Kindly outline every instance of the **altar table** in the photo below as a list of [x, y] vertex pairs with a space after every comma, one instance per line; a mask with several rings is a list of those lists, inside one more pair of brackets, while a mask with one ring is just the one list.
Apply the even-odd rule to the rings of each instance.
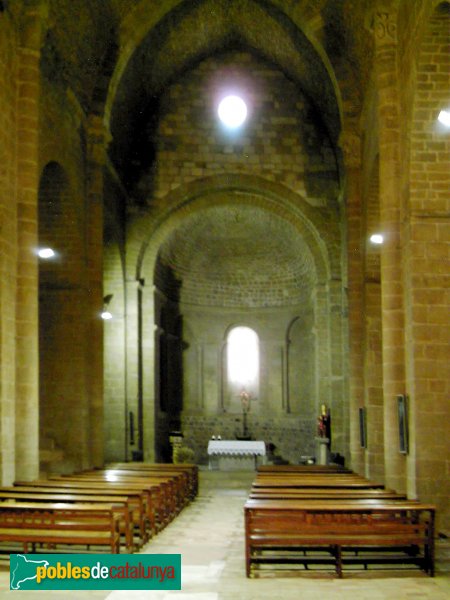
[[265, 463], [266, 450], [265, 441], [226, 440], [210, 440], [208, 444], [209, 469], [232, 470], [241, 470], [256, 469], [258, 465]]

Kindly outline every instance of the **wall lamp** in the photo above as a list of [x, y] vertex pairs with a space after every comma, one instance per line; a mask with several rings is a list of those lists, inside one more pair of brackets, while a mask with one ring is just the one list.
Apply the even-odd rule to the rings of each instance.
[[439, 113], [438, 117], [437, 117], [439, 122], [443, 125], [448, 128], [450, 127], [450, 110], [441, 110]]
[[384, 238], [382, 234], [377, 233], [370, 235], [370, 241], [372, 244], [379, 245], [383, 244]]
[[37, 252], [38, 256], [42, 259], [50, 259], [55, 257], [55, 252], [52, 248], [48, 247], [42, 247], [44, 248], [39, 248]]
[[107, 294], [103, 299], [103, 310], [101, 314], [101, 318], [104, 320], [111, 320], [113, 317], [112, 313], [110, 312], [108, 308], [111, 301], [113, 297], [113, 294]]

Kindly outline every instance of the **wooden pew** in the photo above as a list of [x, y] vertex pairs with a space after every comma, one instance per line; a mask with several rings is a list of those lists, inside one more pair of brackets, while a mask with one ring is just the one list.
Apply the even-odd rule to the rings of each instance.
[[[434, 575], [434, 530], [435, 506], [414, 501], [388, 500], [338, 500], [293, 499], [273, 500], [249, 499], [245, 505], [245, 527], [246, 573], [249, 578], [252, 573], [252, 566], [265, 563], [308, 564], [333, 561], [338, 577], [342, 577], [344, 562], [394, 562], [400, 560], [418, 565], [432, 576]], [[403, 550], [401, 558], [375, 552], [369, 557], [343, 556], [343, 550], [367, 549], [378, 550], [388, 547]], [[299, 550], [307, 551], [313, 549], [328, 549], [330, 555], [327, 559], [299, 555]], [[286, 550], [295, 551], [294, 556], [286, 554]]]
[[272, 476], [266, 476], [262, 477], [258, 476], [253, 482], [251, 486], [255, 489], [261, 487], [284, 488], [288, 487], [293, 488], [315, 488], [330, 489], [334, 488], [351, 489], [383, 489], [383, 484], [374, 483], [363, 478], [351, 478], [345, 475], [337, 477], [333, 475], [329, 477], [321, 476], [313, 477], [310, 475], [304, 477], [300, 476], [284, 476], [275, 474]]
[[49, 490], [48, 488], [31, 488], [31, 491], [27, 491], [19, 486], [8, 488], [0, 488], [0, 510], [6, 501], [14, 500], [21, 503], [25, 502], [54, 503], [87, 504], [94, 504], [98, 506], [104, 505], [109, 506], [114, 503], [114, 509], [119, 518], [120, 531], [124, 534], [126, 550], [132, 553], [134, 549], [133, 538], [133, 532], [130, 501], [127, 496], [92, 495], [63, 492]]
[[391, 490], [379, 489], [326, 488], [317, 488], [263, 487], [258, 487], [250, 489], [249, 498], [260, 499], [290, 499], [295, 498], [300, 499], [304, 498], [309, 499], [392, 499], [402, 500], [406, 499], [406, 495], [397, 493]]
[[155, 478], [166, 478], [173, 479], [176, 487], [177, 501], [177, 506], [180, 511], [193, 497], [193, 489], [192, 491], [193, 482], [188, 471], [184, 470], [166, 469], [160, 468], [156, 469], [152, 468], [144, 468], [140, 469], [133, 467], [128, 468], [124, 466], [119, 468], [113, 468], [109, 467], [99, 471], [101, 472], [111, 474], [120, 474], [128, 476], [133, 476]]
[[156, 472], [150, 471], [139, 471], [135, 469], [98, 469], [91, 471], [86, 471], [78, 474], [87, 477], [102, 475], [109, 480], [113, 478], [137, 478], [158, 483], [163, 482], [168, 484], [169, 492], [170, 496], [169, 501], [173, 507], [175, 514], [181, 511], [186, 504], [189, 498], [189, 479], [186, 472], [177, 472], [169, 473], [165, 471]]
[[115, 505], [79, 504], [4, 501], [0, 505], [0, 543], [22, 543], [24, 553], [28, 552], [30, 547], [34, 553], [37, 545], [48, 544], [53, 546], [64, 545], [93, 545], [108, 546], [110, 553], [120, 553], [120, 541], [119, 516]]
[[190, 484], [189, 486], [191, 493], [191, 499], [195, 498], [198, 493], [198, 466], [191, 464], [154, 463], [136, 462], [120, 462], [107, 464], [105, 468], [110, 469], [131, 469], [143, 472], [165, 472], [169, 473], [178, 472], [183, 472], [188, 475]]
[[268, 473], [294, 473], [298, 474], [317, 473], [329, 473], [333, 474], [338, 473], [345, 473], [352, 474], [352, 471], [340, 465], [323, 465], [314, 464], [310, 465], [259, 465], [256, 471], [261, 474]]
[[126, 489], [137, 489], [148, 494], [153, 499], [154, 519], [155, 527], [157, 531], [166, 526], [174, 517], [176, 513], [173, 483], [166, 478], [152, 478], [116, 476], [115, 480], [111, 481], [107, 476], [100, 474], [75, 474], [77, 475], [50, 476], [49, 480], [61, 482], [86, 483], [91, 485], [95, 484], [107, 487]]
[[89, 495], [105, 494], [111, 498], [112, 503], [117, 496], [126, 496], [130, 498], [133, 506], [132, 515], [133, 522], [138, 529], [141, 540], [141, 545], [147, 541], [156, 531], [156, 507], [158, 503], [158, 499], [159, 487], [151, 491], [142, 489], [142, 486], [133, 484], [124, 485], [113, 483], [106, 485], [103, 481], [99, 482], [73, 481], [62, 479], [58, 476], [54, 476], [55, 478], [30, 481], [25, 482], [17, 481], [13, 487], [18, 487], [31, 492], [36, 489], [69, 493], [79, 493]]

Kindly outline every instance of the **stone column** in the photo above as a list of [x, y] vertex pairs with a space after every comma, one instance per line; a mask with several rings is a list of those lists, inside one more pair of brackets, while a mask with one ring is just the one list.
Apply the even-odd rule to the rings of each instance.
[[87, 326], [86, 363], [89, 424], [90, 434], [89, 438], [88, 461], [92, 466], [102, 466], [104, 458], [103, 380], [103, 322], [99, 317], [103, 304], [103, 207], [104, 185], [104, 170], [106, 162], [106, 148], [108, 141], [108, 136], [101, 118], [96, 115], [91, 115], [88, 122], [87, 133], [87, 185], [86, 189], [87, 201], [86, 214], [87, 282], [88, 294], [86, 300], [86, 304], [88, 319]]
[[156, 442], [155, 427], [156, 423], [155, 414], [157, 408], [155, 405], [155, 304], [154, 300], [155, 294], [155, 289], [153, 285], [144, 286], [140, 284], [141, 304], [140, 308], [141, 314], [141, 343], [142, 347], [141, 354], [141, 403], [142, 421], [141, 432], [142, 438], [143, 460], [151, 462], [155, 460], [156, 452]]
[[396, 395], [405, 392], [404, 335], [404, 318], [402, 272], [402, 257], [400, 240], [401, 226], [400, 220], [399, 157], [400, 127], [399, 102], [397, 84], [398, 80], [396, 14], [393, 10], [381, 9], [374, 14], [374, 27], [376, 78], [378, 98], [380, 192], [380, 225], [384, 240], [381, 251], [382, 338], [383, 360], [385, 475], [387, 485], [399, 491], [405, 491], [405, 457], [399, 453], [397, 420]]
[[126, 375], [126, 414], [132, 413], [134, 424], [134, 440], [131, 440], [129, 434], [129, 423], [127, 423], [126, 448], [126, 458], [131, 459], [134, 452], [138, 451], [139, 442], [138, 437], [138, 387], [139, 383], [138, 378], [138, 305], [137, 301], [138, 297], [137, 288], [139, 284], [135, 279], [127, 279], [125, 283], [126, 287], [125, 291], [126, 297], [125, 305], [126, 305], [125, 341], [126, 347], [125, 363]]
[[15, 420], [15, 479], [31, 480], [39, 475], [39, 391], [38, 368], [38, 267], [36, 251], [38, 243], [39, 135], [39, 115], [40, 75], [39, 68], [41, 41], [44, 30], [45, 16], [38, 7], [32, 7], [23, 15], [21, 43], [18, 54], [19, 63], [17, 109], [18, 113], [17, 166], [17, 181], [18, 199], [17, 214], [18, 236], [16, 314], [16, 397]]
[[360, 138], [355, 132], [344, 131], [340, 139], [340, 144], [343, 154], [346, 171], [347, 245], [349, 345], [349, 411], [351, 468], [360, 473], [365, 470], [363, 450], [360, 445], [359, 430], [359, 414], [358, 410], [364, 403], [364, 289], [363, 244], [363, 217], [360, 184], [361, 158], [361, 143]]

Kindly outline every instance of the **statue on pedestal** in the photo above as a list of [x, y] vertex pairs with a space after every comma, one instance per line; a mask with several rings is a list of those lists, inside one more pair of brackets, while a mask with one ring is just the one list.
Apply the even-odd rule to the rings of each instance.
[[317, 451], [317, 460], [318, 464], [323, 465], [329, 464], [330, 454], [331, 432], [331, 426], [330, 413], [325, 404], [321, 404], [321, 413], [317, 420], [317, 435], [316, 439]]
[[321, 413], [317, 420], [317, 436], [320, 438], [324, 438], [328, 439], [330, 444], [331, 438], [331, 426], [330, 411], [325, 404], [321, 404]]

